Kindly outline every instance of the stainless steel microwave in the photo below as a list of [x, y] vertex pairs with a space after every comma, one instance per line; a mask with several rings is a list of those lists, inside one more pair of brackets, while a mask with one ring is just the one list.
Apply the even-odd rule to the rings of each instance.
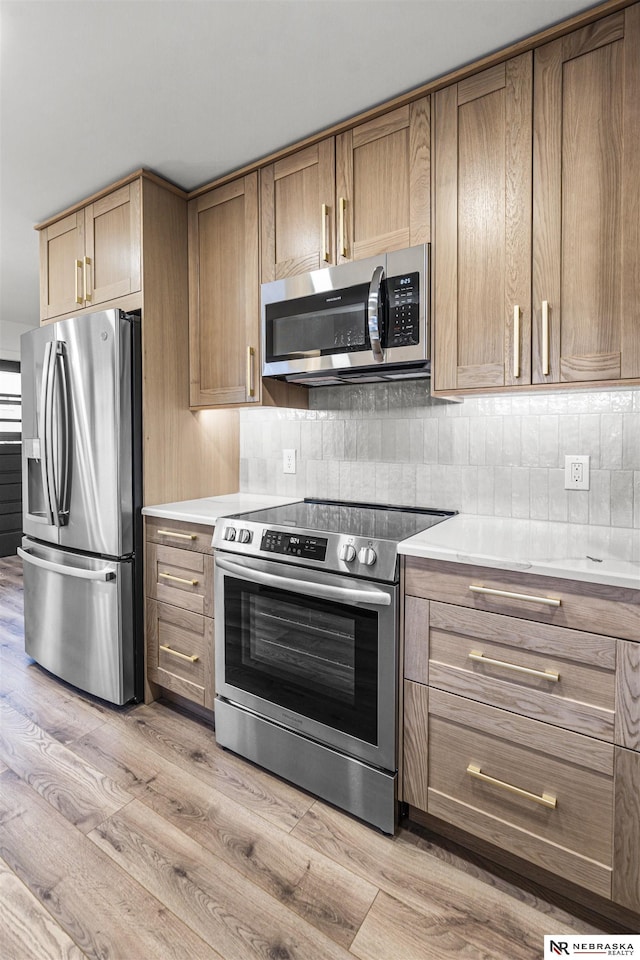
[[261, 285], [261, 298], [263, 377], [273, 377], [313, 385], [348, 382], [368, 382], [423, 377], [430, 373], [428, 337], [429, 295], [429, 245], [420, 245], [370, 258], [323, 269]]

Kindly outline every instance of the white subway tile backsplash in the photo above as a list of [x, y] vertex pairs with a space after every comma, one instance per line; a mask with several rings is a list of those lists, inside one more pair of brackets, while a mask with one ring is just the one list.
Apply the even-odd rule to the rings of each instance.
[[[455, 403], [430, 397], [425, 381], [321, 388], [310, 392], [310, 410], [300, 411], [269, 408], [240, 412], [240, 489], [269, 492], [452, 508], [470, 513], [640, 528], [640, 389], [588, 391], [470, 397]], [[591, 455], [591, 490], [564, 491], [564, 456], [573, 452]], [[298, 469], [295, 475], [282, 474], [282, 448], [298, 449]]]

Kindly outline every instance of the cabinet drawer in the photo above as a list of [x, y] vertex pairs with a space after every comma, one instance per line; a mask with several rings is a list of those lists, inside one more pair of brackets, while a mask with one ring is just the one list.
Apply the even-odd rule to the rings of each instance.
[[429, 700], [428, 813], [564, 876], [605, 897], [611, 896], [613, 801], [613, 746], [449, 694], [430, 689]]
[[211, 544], [214, 528], [208, 525], [183, 522], [152, 517], [146, 517], [146, 541], [165, 544], [183, 549], [213, 555]]
[[429, 614], [429, 682], [431, 686], [609, 741], [614, 741], [616, 639], [442, 603], [431, 602]]
[[146, 572], [146, 593], [148, 597], [181, 607], [196, 613], [208, 616], [214, 616], [213, 593], [213, 557], [191, 551], [154, 543], [148, 542], [145, 568]]
[[168, 604], [147, 599], [148, 676], [152, 681], [189, 699], [208, 707], [213, 707], [214, 687], [213, 671], [214, 655], [214, 620]]
[[604, 585], [540, 576], [461, 563], [453, 563], [409, 557], [406, 561], [405, 594], [474, 608], [480, 610], [633, 640], [640, 640], [640, 591]]

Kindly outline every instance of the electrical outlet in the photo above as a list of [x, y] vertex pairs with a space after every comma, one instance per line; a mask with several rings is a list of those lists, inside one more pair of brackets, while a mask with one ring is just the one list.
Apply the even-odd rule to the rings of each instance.
[[296, 449], [283, 449], [283, 473], [288, 474], [296, 474]]
[[565, 489], [590, 490], [590, 455], [565, 455]]

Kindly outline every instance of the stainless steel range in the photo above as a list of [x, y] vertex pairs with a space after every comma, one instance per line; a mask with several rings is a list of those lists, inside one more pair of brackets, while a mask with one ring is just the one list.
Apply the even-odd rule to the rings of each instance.
[[219, 743], [389, 833], [395, 830], [397, 785], [399, 569], [397, 543], [451, 516], [451, 512], [331, 501], [309, 500], [219, 519], [214, 532], [216, 619], [216, 736]]

